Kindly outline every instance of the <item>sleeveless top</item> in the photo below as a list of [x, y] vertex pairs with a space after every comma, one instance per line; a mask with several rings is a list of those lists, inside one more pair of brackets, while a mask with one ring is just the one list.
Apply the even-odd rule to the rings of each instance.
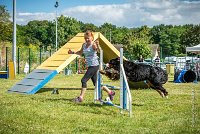
[[84, 43], [83, 48], [83, 54], [85, 55], [86, 63], [88, 67], [91, 66], [98, 66], [99, 64], [98, 56], [97, 55], [97, 51], [95, 51], [92, 47], [92, 45], [90, 45], [87, 49], [86, 44], [87, 43]]

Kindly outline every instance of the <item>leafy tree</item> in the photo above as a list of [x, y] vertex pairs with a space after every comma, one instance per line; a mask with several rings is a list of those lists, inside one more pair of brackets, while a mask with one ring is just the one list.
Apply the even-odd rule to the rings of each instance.
[[17, 46], [20, 47], [25, 46], [26, 34], [26, 26], [18, 25], [17, 26], [17, 32], [16, 30], [17, 34], [16, 32], [17, 38]]
[[112, 37], [113, 30], [114, 31], [116, 28], [116, 26], [111, 24], [112, 23], [105, 23], [99, 27], [101, 33], [109, 40], [111, 39], [111, 43], [113, 38]]
[[180, 54], [183, 53], [183, 45], [181, 43], [181, 37], [184, 32], [185, 32], [185, 28], [181, 26], [177, 26], [167, 25], [166, 26], [162, 24], [161, 25], [155, 26], [152, 28], [150, 32], [151, 36], [151, 41], [155, 44], [159, 44], [163, 51], [163, 56], [174, 55], [176, 55], [175, 56]]
[[49, 28], [48, 23], [50, 23], [46, 20], [42, 21], [34, 20], [35, 21], [31, 21], [27, 24], [26, 33], [28, 37], [33, 37], [31, 38], [30, 38], [31, 44], [37, 44], [38, 46], [42, 44], [47, 45], [48, 35], [48, 31], [47, 29]]
[[148, 41], [145, 40], [141, 38], [138, 38], [137, 40], [137, 38], [131, 42], [131, 46], [130, 44], [127, 50], [129, 51], [129, 55], [130, 53], [133, 57], [138, 59], [140, 56], [141, 54], [143, 57], [144, 58], [149, 58], [147, 57], [151, 56], [151, 51], [149, 47], [148, 46]]
[[181, 37], [181, 43], [183, 44], [184, 50], [185, 52], [185, 48], [188, 47], [194, 46], [200, 44], [200, 25], [185, 25], [186, 29], [186, 30]]
[[81, 30], [80, 22], [75, 19], [70, 17], [66, 17], [62, 15], [58, 18], [58, 37], [59, 43], [60, 45], [64, 45], [67, 42], [78, 33], [82, 31]]
[[125, 38], [124, 39], [125, 46], [126, 52], [127, 50], [131, 57], [133, 57], [134, 59], [138, 59], [140, 56], [141, 55], [145, 58], [149, 57], [150, 55], [151, 57], [151, 52], [149, 46], [148, 48], [149, 41], [150, 43], [150, 38], [148, 36], [149, 32], [149, 28], [145, 26], [143, 27], [142, 27], [138, 29], [133, 29], [127, 33]]
[[126, 33], [130, 30], [128, 28], [124, 27], [119, 27], [115, 28], [112, 32], [112, 36], [111, 34], [112, 37], [111, 40], [112, 38], [112, 43], [115, 44], [122, 44], [123, 46], [124, 42], [123, 41], [126, 35]]
[[0, 37], [0, 41], [12, 41], [12, 24], [9, 19], [10, 17], [10, 16], [4, 5], [0, 5], [0, 34], [1, 32]]
[[99, 28], [93, 24], [91, 23], [85, 23], [85, 24], [81, 22], [80, 21], [81, 31], [84, 32], [87, 30], [90, 30], [94, 32], [99, 32]]
[[0, 5], [0, 22], [10, 22], [9, 17], [10, 19], [10, 16], [7, 10], [6, 11], [6, 7], [4, 5]]

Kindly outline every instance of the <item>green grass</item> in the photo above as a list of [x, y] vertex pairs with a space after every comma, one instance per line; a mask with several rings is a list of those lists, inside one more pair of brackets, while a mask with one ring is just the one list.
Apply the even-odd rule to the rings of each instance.
[[[84, 103], [80, 104], [76, 104], [71, 101], [71, 99], [79, 95], [81, 86], [80, 82], [82, 75], [73, 75], [69, 76], [59, 75], [47, 84], [39, 93], [32, 95], [28, 95], [9, 93], [6, 91], [25, 76], [23, 75], [18, 75], [16, 80], [12, 80], [0, 79], [1, 90], [0, 91], [0, 134], [28, 134], [26, 133], [40, 134], [48, 133], [57, 134], [68, 133], [66, 134], [75, 133], [79, 134], [83, 133], [87, 134], [92, 133], [112, 133], [110, 134], [117, 133], [121, 134], [125, 133], [130, 134], [174, 134], [195, 134], [200, 133], [200, 84], [188, 83], [175, 84], [170, 81], [163, 86], [169, 91], [169, 98], [165, 99], [161, 98], [158, 93], [154, 90], [149, 89], [131, 90], [133, 101], [133, 117], [129, 118], [128, 113], [125, 112], [121, 114], [118, 108], [93, 103], [94, 90], [91, 82], [89, 81], [88, 85], [90, 89], [87, 92], [85, 98]], [[118, 86], [120, 82], [113, 82], [105, 78], [104, 79], [104, 83], [108, 83], [113, 85]], [[117, 94], [114, 101], [115, 104], [119, 104], [119, 91], [115, 90]], [[51, 94], [54, 87], [59, 89], [59, 94]], [[193, 88], [195, 92], [195, 100], [193, 104], [192, 93]], [[192, 108], [194, 103], [194, 109]]]

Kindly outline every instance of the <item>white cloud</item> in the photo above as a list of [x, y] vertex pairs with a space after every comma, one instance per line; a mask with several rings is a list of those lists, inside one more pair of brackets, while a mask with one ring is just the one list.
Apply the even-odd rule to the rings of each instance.
[[158, 1], [154, 0], [155, 1], [146, 1], [148, 2], [144, 1], [142, 1], [144, 2], [140, 4], [144, 5], [145, 8], [156, 9], [162, 9], [171, 8], [169, 7], [174, 6], [169, 2], [171, 1], [160, 1], [162, 2]]
[[72, 8], [67, 9], [60, 13], [66, 16], [74, 17], [81, 21], [85, 22], [94, 23], [97, 25], [100, 25], [106, 22], [113, 23], [119, 23], [120, 20], [126, 19], [124, 15], [128, 10], [130, 10], [131, 5], [129, 4], [116, 5], [112, 4], [114, 5], [103, 5], [85, 6], [80, 6]]
[[153, 21], [158, 21], [159, 22], [163, 20], [164, 18], [164, 16], [159, 14], [157, 15], [152, 15], [154, 14], [150, 15], [150, 19]]
[[[135, 27], [145, 25], [152, 26], [160, 24], [171, 24], [175, 25], [190, 24], [200, 24], [200, 1], [184, 0], [186, 1], [178, 0], [154, 0], [150, 1], [146, 0], [141, 0], [139, 1], [135, 0], [130, 3], [121, 4], [101, 5], [79, 6], [68, 8], [64, 10], [59, 12], [59, 14], [72, 17], [85, 23], [92, 23], [98, 26], [102, 25], [106, 22], [111, 23], [118, 26]], [[18, 23], [24, 24], [31, 20], [53, 20], [55, 17], [55, 13], [19, 13], [18, 16], [20, 19]], [[25, 20], [25, 22], [22, 21]]]
[[17, 22], [21, 24], [25, 24], [32, 20], [51, 20], [55, 19], [55, 14], [53, 13], [37, 12], [35, 13], [24, 12], [26, 13], [18, 13], [17, 16]]

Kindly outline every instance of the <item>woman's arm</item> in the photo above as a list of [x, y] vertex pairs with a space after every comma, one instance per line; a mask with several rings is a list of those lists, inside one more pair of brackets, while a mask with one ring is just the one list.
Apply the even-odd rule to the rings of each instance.
[[99, 41], [98, 39], [96, 40], [95, 40], [92, 46], [94, 50], [97, 50], [95, 51], [100, 52], [100, 48]]
[[79, 51], [75, 52], [70, 49], [69, 48], [68, 54], [75, 54], [82, 55], [83, 53], [83, 47], [84, 43]]

